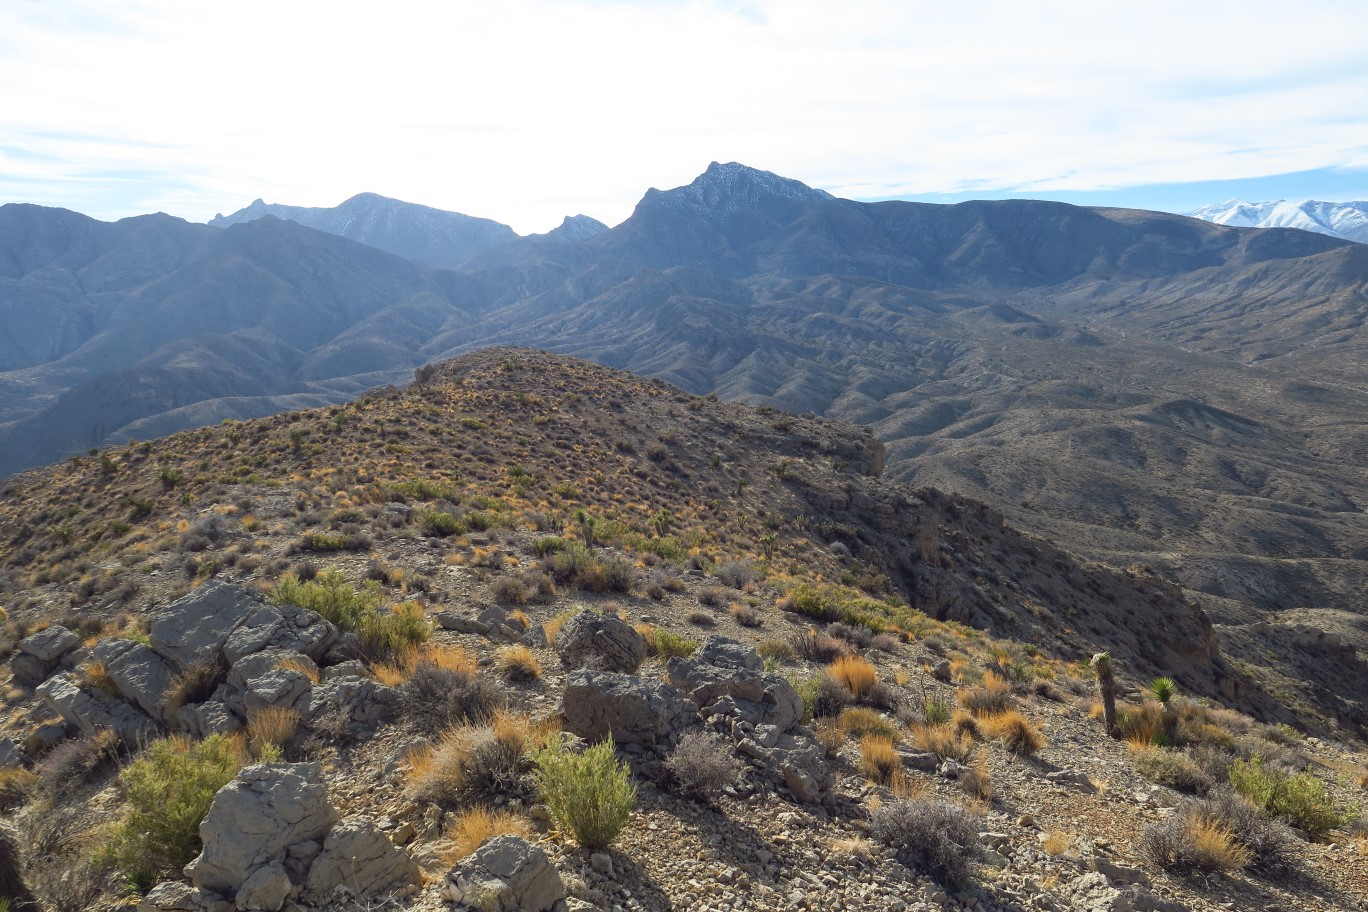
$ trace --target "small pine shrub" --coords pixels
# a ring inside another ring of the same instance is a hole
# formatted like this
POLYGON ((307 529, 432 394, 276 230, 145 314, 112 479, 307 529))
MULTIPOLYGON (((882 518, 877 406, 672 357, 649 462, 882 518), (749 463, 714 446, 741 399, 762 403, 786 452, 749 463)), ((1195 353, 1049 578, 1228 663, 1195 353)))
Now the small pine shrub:
POLYGON ((142 756, 123 770, 118 779, 119 791, 128 812, 110 831, 100 857, 111 863, 132 884, 145 890, 158 880, 179 877, 182 868, 197 856, 203 847, 198 829, 216 793, 233 778, 245 760, 241 739, 216 734, 197 744, 182 736, 152 742, 142 756))
POLYGON ((629 769, 616 760, 612 740, 607 740, 576 754, 557 741, 536 754, 536 781, 553 823, 587 852, 608 847, 628 822, 636 797, 636 790, 629 769))
POLYGON ((856 656, 844 656, 832 662, 827 668, 827 673, 850 692, 856 700, 864 699, 871 691, 877 680, 877 673, 873 665, 863 658, 856 656))
POLYGON ((858 768, 861 773, 874 782, 887 785, 892 782, 895 775, 901 770, 901 758, 894 746, 893 738, 871 733, 863 736, 860 741, 860 759, 858 768))
POLYGON ((727 787, 736 784, 741 772, 741 767, 730 744, 716 733, 695 731, 684 734, 664 764, 683 791, 696 797, 710 799, 722 794, 727 787))
POLYGON ((873 838, 896 852, 898 860, 912 869, 926 873, 947 886, 957 887, 969 883, 972 862, 981 852, 978 840, 978 827, 973 818, 961 808, 932 798, 922 797, 909 800, 898 799, 888 802, 875 811, 870 822, 870 833, 873 838))

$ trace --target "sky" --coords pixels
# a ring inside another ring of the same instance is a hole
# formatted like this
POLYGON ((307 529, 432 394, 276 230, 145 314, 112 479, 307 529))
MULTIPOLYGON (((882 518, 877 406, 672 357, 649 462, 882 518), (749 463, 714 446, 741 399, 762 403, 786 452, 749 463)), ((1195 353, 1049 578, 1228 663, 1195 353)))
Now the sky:
POLYGON ((626 218, 647 188, 685 185, 712 161, 739 161, 854 199, 1038 198, 1183 211, 1227 199, 1368 199, 1368 3, 1264 0, 1142 3, 829 0, 502 0, 498 3, 385 1, 3 0, 0 20, 0 200, 67 207, 106 220, 158 210, 200 222, 255 200, 330 207, 363 190, 506 222, 522 233, 549 230, 566 214, 585 213, 613 225, 626 218))

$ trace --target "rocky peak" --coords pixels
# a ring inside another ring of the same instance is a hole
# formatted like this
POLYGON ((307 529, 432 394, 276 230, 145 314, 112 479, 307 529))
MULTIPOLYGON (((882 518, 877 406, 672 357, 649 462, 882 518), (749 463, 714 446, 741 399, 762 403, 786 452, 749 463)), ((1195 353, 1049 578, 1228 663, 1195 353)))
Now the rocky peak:
POLYGON ((748 210, 768 211, 780 207, 786 208, 796 203, 804 204, 821 202, 832 198, 830 194, 810 187, 798 181, 733 162, 724 164, 712 162, 704 172, 688 185, 667 191, 649 190, 642 203, 656 202, 678 212, 694 215, 719 214, 748 210))

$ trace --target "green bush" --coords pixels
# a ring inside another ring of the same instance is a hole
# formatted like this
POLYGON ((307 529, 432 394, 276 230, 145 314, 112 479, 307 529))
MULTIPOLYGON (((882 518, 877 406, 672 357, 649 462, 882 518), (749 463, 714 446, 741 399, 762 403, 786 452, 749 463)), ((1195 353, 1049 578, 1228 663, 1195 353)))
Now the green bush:
POLYGON ((543 557, 565 550, 572 544, 564 538, 552 535, 539 538, 533 543, 534 550, 538 557, 543 557))
POLYGON ((178 878, 182 868, 197 856, 203 847, 198 830, 216 793, 231 780, 245 761, 241 740, 225 735, 215 735, 197 744, 179 736, 153 742, 139 759, 130 764, 119 776, 118 787, 128 809, 125 818, 113 827, 101 852, 102 860, 113 865, 132 886, 143 892, 161 879, 178 878))
POLYGON ((358 634, 362 656, 372 661, 384 661, 429 638, 431 627, 420 607, 413 603, 402 604, 391 610, 382 610, 383 597, 380 584, 373 580, 364 581, 360 590, 355 589, 337 571, 326 571, 310 581, 301 583, 293 573, 287 573, 279 581, 272 600, 277 604, 291 604, 314 611, 344 631, 358 634))
POLYGON ((1156 746, 1142 747, 1133 757, 1136 771, 1152 782, 1194 795, 1205 795, 1213 788, 1214 782, 1188 754, 1156 746))
POLYGON ((428 535, 443 537, 465 534, 468 530, 467 525, 452 514, 433 510, 423 510, 418 513, 417 520, 420 527, 428 535))
POLYGON ((695 641, 662 628, 650 627, 646 629, 638 628, 638 632, 642 633, 647 642, 648 651, 650 655, 666 659, 676 656, 686 658, 690 658, 700 645, 695 641))
POLYGON ((1236 791, 1250 800, 1265 814, 1282 820, 1314 837, 1319 837, 1351 821, 1354 811, 1336 812, 1332 798, 1322 780, 1310 773, 1291 774, 1275 767, 1266 766, 1262 758, 1257 756, 1247 761, 1236 761, 1230 768, 1230 782, 1236 791))
POLYGON ((578 754, 558 742, 536 753, 536 780, 553 822, 562 832, 572 835, 578 845, 589 851, 608 847, 627 824, 636 798, 636 788, 627 767, 617 762, 611 738, 578 754))

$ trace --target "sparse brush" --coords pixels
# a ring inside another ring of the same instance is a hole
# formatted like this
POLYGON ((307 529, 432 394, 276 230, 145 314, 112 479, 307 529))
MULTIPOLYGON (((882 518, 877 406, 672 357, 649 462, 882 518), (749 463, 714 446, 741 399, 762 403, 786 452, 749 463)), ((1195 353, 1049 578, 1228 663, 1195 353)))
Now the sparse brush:
POLYGON ((163 707, 167 718, 174 719, 177 712, 184 706, 202 703, 212 698, 214 692, 227 678, 227 668, 223 662, 216 658, 199 662, 183 671, 174 678, 163 696, 163 707))
POLYGON ((528 745, 525 730, 506 722, 502 724, 464 724, 448 729, 437 743, 411 755, 406 788, 414 800, 436 804, 447 809, 466 808, 487 804, 502 798, 525 796, 528 792, 525 758, 528 745))
POLYGON ((1291 774, 1267 764, 1258 756, 1250 760, 1233 762, 1229 773, 1231 786, 1266 814, 1279 819, 1315 837, 1321 837, 1337 827, 1347 824, 1356 814, 1352 811, 1336 811, 1333 798, 1324 781, 1309 772, 1291 774))
POLYGON ((510 576, 504 576, 495 580, 490 587, 490 595, 496 602, 506 605, 526 605, 531 597, 531 592, 521 579, 510 576))
POLYGON ((896 726, 879 712, 865 707, 850 707, 841 712, 838 722, 841 728, 850 738, 861 738, 871 735, 885 738, 892 742, 898 740, 898 731, 896 726))
POLYGON ((792 636, 789 642, 795 653, 805 660, 820 663, 829 663, 840 657, 851 654, 849 645, 838 639, 819 633, 813 627, 792 636))
POLYGON ((27 800, 30 793, 35 790, 40 780, 39 776, 32 771, 19 767, 0 767, 0 811, 9 811, 20 806, 27 800))
POLYGON ((971 797, 983 802, 991 802, 994 792, 990 774, 984 757, 979 755, 964 769, 960 773, 956 781, 959 788, 971 797))
POLYGON ((714 798, 736 783, 741 773, 741 766, 737 760, 732 745, 716 733, 693 731, 685 734, 664 763, 684 792, 703 798, 714 798))
POLYGON ((934 753, 940 761, 950 759, 963 764, 968 763, 975 753, 976 745, 973 737, 966 733, 957 730, 950 724, 936 726, 922 725, 914 726, 911 731, 913 744, 922 750, 934 753))
POLYGON ((422 730, 431 731, 462 722, 486 719, 506 704, 504 695, 496 684, 478 672, 474 663, 463 664, 458 657, 436 655, 418 662, 409 678, 400 688, 399 706, 402 715, 422 730))
POLYGON ((502 835, 516 835, 530 840, 533 831, 525 817, 505 811, 493 811, 486 807, 475 807, 462 812, 447 826, 445 837, 452 843, 450 851, 442 853, 441 858, 444 864, 453 865, 474 852, 488 839, 502 835))
POLYGON ((729 610, 732 617, 739 626, 750 628, 757 628, 763 626, 763 621, 760 615, 751 608, 737 604, 733 604, 729 610))
POLYGON ((1115 729, 1119 737, 1132 747, 1138 747, 1160 743, 1164 725, 1163 708, 1156 703, 1146 703, 1139 705, 1123 705, 1116 708, 1115 729))
POLYGON ((861 773, 873 781, 882 784, 889 784, 901 767, 901 758, 897 751, 891 738, 871 733, 863 736, 860 741, 860 749, 861 753, 858 768, 861 773))
POLYGON ((867 696, 877 681, 877 672, 873 665, 863 658, 856 656, 841 656, 827 666, 827 673, 850 692, 855 699, 860 700, 867 696))
POLYGON ((1010 683, 994 672, 990 671, 985 673, 980 686, 960 691, 958 697, 960 704, 970 712, 979 717, 1004 713, 1013 708, 1013 697, 1010 683))
POLYGON ((1213 788, 1214 783, 1211 777, 1187 754, 1155 746, 1142 746, 1135 751, 1133 758, 1136 771, 1152 782, 1194 795, 1205 795, 1213 788))
POLYGON ((608 847, 628 822, 636 797, 636 789, 629 769, 617 762, 611 741, 605 741, 576 754, 558 742, 539 751, 536 756, 536 780, 552 820, 560 831, 571 836, 581 848, 591 851, 608 847))
POLYGON ((1045 739, 1033 725, 1019 711, 1011 710, 1006 712, 988 716, 980 721, 984 731, 989 737, 999 740, 1008 752, 1017 756, 1033 756, 1045 743, 1045 739))
POLYGON ((1072 846, 1074 839, 1072 835, 1059 831, 1053 831, 1043 835, 1041 842, 1042 848, 1049 856, 1056 857, 1064 855, 1072 846))
POLYGON ((762 659, 782 664, 792 662, 798 654, 791 643, 785 640, 777 639, 767 639, 759 644, 756 651, 762 659))
POLYGON ((715 617, 711 614, 705 611, 697 610, 693 610, 686 613, 685 618, 686 622, 701 627, 715 627, 717 622, 715 617))
POLYGON ((1187 812, 1146 828, 1141 835, 1140 852, 1153 863, 1167 870, 1182 874, 1198 871, 1235 871, 1244 867, 1250 860, 1250 853, 1226 826, 1195 809, 1190 808, 1187 812))
POLYGON ((921 797, 916 799, 890 801, 874 812, 870 822, 870 833, 873 838, 896 852, 898 860, 912 869, 926 873, 938 881, 949 886, 960 886, 969 882, 972 861, 982 852, 978 840, 979 827, 973 818, 961 808, 932 798, 921 797))
POLYGON ((246 729, 250 750, 258 757, 267 744, 282 748, 288 744, 298 731, 300 715, 295 709, 282 707, 267 707, 251 713, 246 729))
POLYGON ((542 670, 538 661, 528 648, 524 646, 512 646, 502 651, 499 656, 499 666, 506 680, 520 682, 535 680, 541 678, 542 670))

